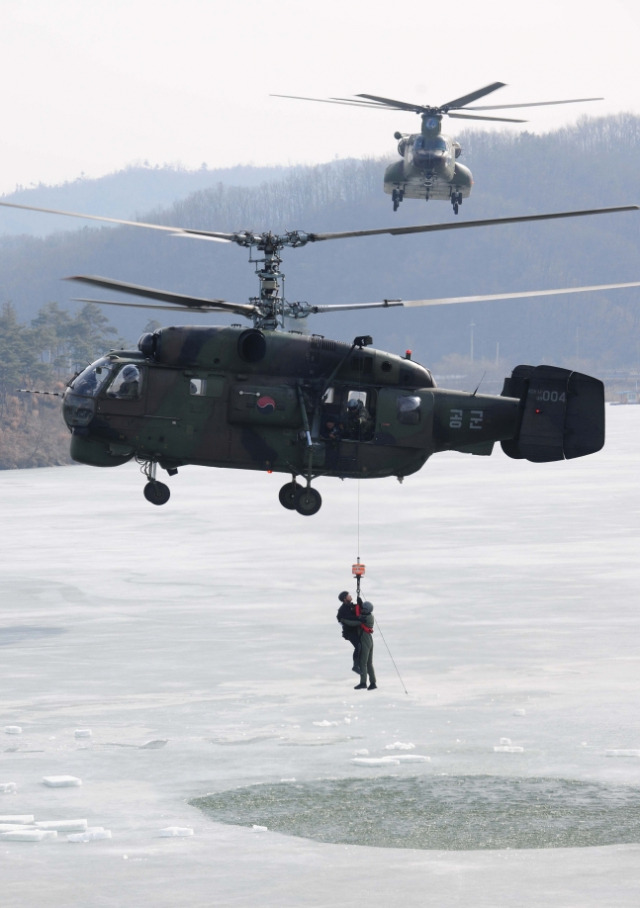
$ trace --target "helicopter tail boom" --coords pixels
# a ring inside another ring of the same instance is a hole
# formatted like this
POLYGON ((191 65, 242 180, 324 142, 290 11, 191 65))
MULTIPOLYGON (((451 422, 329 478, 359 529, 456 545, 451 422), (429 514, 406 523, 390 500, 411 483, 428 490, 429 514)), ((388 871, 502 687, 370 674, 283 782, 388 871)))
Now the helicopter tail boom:
POLYGON ((548 462, 573 458, 595 453, 603 447, 605 435, 604 386, 601 381, 574 371, 546 365, 536 367, 521 365, 514 369, 511 376, 505 380, 502 395, 519 399, 521 412, 518 434, 512 439, 500 442, 504 451, 509 457, 536 462, 548 462))

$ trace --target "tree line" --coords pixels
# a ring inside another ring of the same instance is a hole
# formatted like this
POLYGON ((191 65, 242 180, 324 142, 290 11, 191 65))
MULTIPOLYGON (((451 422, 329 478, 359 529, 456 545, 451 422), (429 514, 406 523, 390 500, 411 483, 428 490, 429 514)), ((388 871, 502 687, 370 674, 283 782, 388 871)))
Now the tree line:
POLYGON ((123 344, 98 305, 88 302, 76 314, 71 314, 54 302, 45 305, 29 323, 20 322, 13 304, 6 302, 0 309, 0 469, 41 466, 68 463, 69 436, 60 416, 60 396, 68 379, 95 359, 100 352, 123 344))

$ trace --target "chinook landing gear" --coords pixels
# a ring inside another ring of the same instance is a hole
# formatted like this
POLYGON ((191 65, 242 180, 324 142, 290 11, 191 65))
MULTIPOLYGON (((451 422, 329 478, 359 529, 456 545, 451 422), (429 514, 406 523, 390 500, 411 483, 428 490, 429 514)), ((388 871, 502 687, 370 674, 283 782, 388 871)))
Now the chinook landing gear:
POLYGON ((142 467, 142 471, 148 480, 143 490, 144 497, 151 503, 158 506, 166 504, 170 497, 170 490, 168 486, 156 479, 157 462, 153 461, 146 461, 142 467))
POLYGON ((310 516, 318 512, 322 504, 321 494, 309 485, 302 487, 294 480, 281 487, 279 494, 279 500, 283 507, 289 510, 295 510, 303 516, 310 516))
POLYGON ((459 207, 462 203, 463 198, 461 192, 455 192, 451 194, 451 201, 453 208, 454 214, 458 214, 459 207))
POLYGON ((392 194, 393 210, 394 212, 398 210, 398 208, 404 197, 404 191, 400 189, 393 189, 392 194))

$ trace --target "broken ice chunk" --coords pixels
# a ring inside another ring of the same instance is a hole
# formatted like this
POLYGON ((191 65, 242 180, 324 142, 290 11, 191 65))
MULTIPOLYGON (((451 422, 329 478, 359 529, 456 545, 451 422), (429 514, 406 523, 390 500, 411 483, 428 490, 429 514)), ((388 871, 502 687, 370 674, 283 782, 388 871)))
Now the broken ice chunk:
POLYGON ((58 776, 49 776, 42 779, 43 784, 49 787, 79 787, 82 783, 80 779, 69 775, 60 775, 58 776))
POLYGON ((55 830, 61 832, 82 832, 87 830, 87 819, 72 819, 70 820, 57 820, 36 822, 35 826, 40 829, 49 830, 55 830))
POLYGON ((22 727, 18 726, 10 725, 9 726, 5 726, 3 730, 7 734, 12 734, 17 735, 22 734, 22 727))
POLYGON ((67 835, 67 841, 72 842, 80 842, 84 843, 92 841, 111 839, 112 835, 110 830, 107 830, 102 827, 90 827, 85 830, 87 831, 67 835))
POLYGON ((16 782, 6 782, 4 783, 0 783, 0 793, 15 793, 17 789, 16 782))
POLYGON ((159 831, 159 836, 164 837, 179 837, 192 836, 194 832, 193 828, 187 827, 170 826, 159 831))
POLYGON ((0 841, 34 841, 38 842, 43 840, 57 837, 57 832, 54 830, 42 830, 35 828, 22 828, 0 833, 0 841))
POLYGON ((91 729, 76 729, 74 732, 74 736, 77 738, 87 738, 92 736, 92 732, 91 729))

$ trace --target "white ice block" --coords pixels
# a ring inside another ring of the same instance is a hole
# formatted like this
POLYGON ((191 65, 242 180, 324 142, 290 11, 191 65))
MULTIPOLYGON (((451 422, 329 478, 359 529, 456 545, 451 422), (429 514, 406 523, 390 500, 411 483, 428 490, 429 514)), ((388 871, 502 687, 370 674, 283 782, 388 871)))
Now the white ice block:
POLYGON ((56 838, 58 833, 54 830, 42 830, 35 828, 24 828, 0 833, 0 841, 21 841, 38 842, 47 839, 56 838))
POLYGON ((43 784, 49 787, 59 788, 60 787, 79 787, 82 783, 79 778, 68 775, 60 775, 58 776, 49 776, 42 779, 43 784))
POLYGON ((88 738, 92 736, 92 732, 91 729, 76 729, 74 732, 74 736, 77 738, 88 738))
POLYGON ((11 726, 5 726, 3 730, 7 734, 12 734, 17 735, 22 734, 22 727, 10 725, 11 726))
POLYGON ((608 757, 640 757, 640 749, 612 749, 606 751, 605 754, 608 757))
POLYGON ((55 830, 61 832, 83 832, 87 830, 87 819, 72 819, 70 820, 62 820, 40 821, 35 823, 36 828, 47 830, 55 830))
POLYGON ((193 828, 172 826, 161 829, 158 836, 165 837, 179 837, 192 836, 194 832, 193 828))
POLYGON ((15 782, 5 782, 0 784, 0 793, 14 793, 18 790, 15 782))
POLYGON ((5 823, 27 825, 33 825, 35 819, 34 815, 0 815, 0 823, 5 823))
POLYGON ((86 843, 92 841, 111 839, 112 835, 110 830, 106 830, 102 827, 90 827, 85 830, 87 831, 67 835, 67 841, 72 842, 86 843))
POLYGON ((507 745, 501 745, 497 746, 494 746, 493 751, 499 753, 523 753, 525 749, 521 746, 507 745))
POLYGON ((416 745, 412 743, 394 742, 395 743, 385 745, 385 750, 414 750, 416 745))

